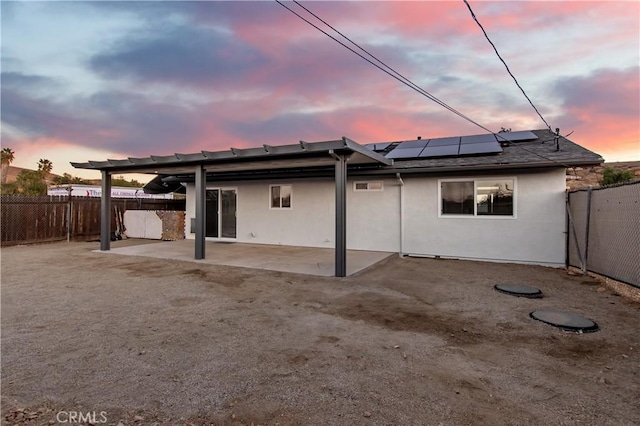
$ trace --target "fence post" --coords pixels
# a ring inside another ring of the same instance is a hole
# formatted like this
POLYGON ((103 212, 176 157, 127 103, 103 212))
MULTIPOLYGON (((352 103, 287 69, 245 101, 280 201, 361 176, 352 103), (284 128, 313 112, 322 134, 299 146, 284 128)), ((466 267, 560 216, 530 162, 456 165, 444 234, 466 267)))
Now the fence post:
POLYGON ((583 265, 582 271, 584 276, 587 274, 587 268, 589 245, 589 239, 590 217, 591 206, 592 192, 592 187, 590 184, 587 191, 587 203, 586 214, 585 237, 585 249, 583 265))
MULTIPOLYGON (((570 201, 570 197, 566 197, 566 209, 568 214, 569 222, 571 226, 571 232, 573 236, 574 242, 576 246, 576 250, 581 266, 581 270, 584 271, 585 269, 585 263, 582 256, 577 235, 576 230, 575 223, 572 216, 571 211, 570 201)), ((567 250, 571 249, 568 245, 567 250)))
POLYGON ((110 250, 111 226, 111 175, 108 170, 102 170, 101 209, 100 218, 101 222, 100 233, 100 251, 106 251, 110 250))
POLYGON ((69 185, 67 188, 68 195, 67 212, 66 216, 67 228, 67 242, 70 242, 71 232, 71 216, 72 204, 71 197, 72 187, 69 185))

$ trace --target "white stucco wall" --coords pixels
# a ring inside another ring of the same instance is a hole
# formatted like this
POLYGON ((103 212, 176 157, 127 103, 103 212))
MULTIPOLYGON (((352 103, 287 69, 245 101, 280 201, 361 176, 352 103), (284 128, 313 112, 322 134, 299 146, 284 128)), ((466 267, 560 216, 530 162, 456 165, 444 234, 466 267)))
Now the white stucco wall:
MULTIPOLYGON (((333 180, 319 179, 299 181, 277 180, 266 182, 239 182, 225 183, 221 186, 208 185, 207 189, 226 188, 237 190, 237 242, 318 247, 335 247, 335 187, 333 180), (292 209, 270 209, 269 186, 278 184, 292 185, 292 209)), ((398 197, 398 189, 396 180, 368 179, 367 180, 383 181, 383 191, 353 192, 353 181, 348 181, 347 192, 347 245, 349 249, 357 249, 379 251, 397 251, 399 246, 398 197)), ((187 185, 187 194, 185 233, 188 238, 194 238, 194 234, 190 232, 190 219, 195 217, 195 185, 187 185)))
MULTIPOLYGON (((404 174, 404 236, 403 251, 408 254, 462 258, 506 262, 534 263, 552 266, 564 265, 565 225, 564 201, 565 193, 565 173, 563 169, 552 171, 507 175, 516 179, 516 217, 438 217, 439 203, 438 191, 439 181, 438 177, 414 177, 404 174)), ((237 190, 237 241, 242 242, 320 247, 334 247, 334 184, 332 180, 306 180, 300 181, 237 182, 207 188, 233 188, 237 190), (292 209, 275 210, 269 208, 269 187, 273 184, 285 184, 293 186, 292 209)), ((349 180, 347 188, 347 248, 352 249, 397 252, 400 246, 399 184, 396 179, 368 178, 355 181, 383 181, 383 191, 354 192, 353 180, 349 180)), ((186 236, 194 239, 194 234, 190 233, 190 218, 194 217, 195 206, 194 185, 187 187, 186 236)))
POLYGON ((332 193, 327 182, 317 181, 294 182, 288 181, 272 181, 261 183, 243 183, 238 185, 237 240, 243 242, 321 247, 333 247, 333 204, 332 193), (270 209, 270 186, 275 184, 292 185, 292 209, 270 209))
POLYGON ((559 266, 564 264, 565 254, 565 173, 563 169, 546 172, 510 175, 516 179, 516 217, 438 217, 439 203, 438 194, 439 178, 427 178, 405 179, 406 208, 404 249, 406 253, 421 255, 461 258, 507 262, 533 263, 551 266, 559 266))
POLYGON ((347 187, 347 247, 351 249, 398 252, 400 248, 400 214, 399 197, 400 189, 399 182, 395 179, 366 178, 350 180, 347 187), (354 182, 368 182, 383 181, 383 191, 354 191, 354 182))

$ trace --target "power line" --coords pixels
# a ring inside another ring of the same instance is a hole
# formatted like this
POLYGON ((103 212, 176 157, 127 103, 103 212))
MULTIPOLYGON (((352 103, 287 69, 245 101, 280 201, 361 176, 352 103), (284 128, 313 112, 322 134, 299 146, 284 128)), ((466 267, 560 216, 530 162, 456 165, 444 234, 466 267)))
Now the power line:
MULTIPOLYGON (((279 0, 274 0, 280 5, 299 18, 361 58, 403 84, 414 90, 453 113, 490 133, 495 134, 494 132, 473 120, 420 87, 393 69, 349 39, 345 36, 320 18, 303 7, 304 9, 355 45, 376 60, 391 70, 392 72, 388 71, 364 56, 333 36, 325 31, 302 16, 284 4, 279 0)), ((297 1, 295 3, 302 7, 297 1)))
MULTIPOLYGON (((300 4, 297 0, 293 0, 295 4, 303 9, 344 38, 378 62, 388 68, 391 72, 388 71, 364 56, 322 29, 284 4, 279 0, 274 0, 281 6, 305 22, 353 53, 408 87, 457 115, 467 121, 495 136, 499 139, 523 150, 529 153, 567 168, 571 168, 571 166, 538 153, 527 149, 503 136, 506 133, 497 133, 490 130, 447 104, 425 90, 404 76, 353 41, 310 10, 300 4)), ((551 129, 546 121, 541 117, 551 132, 551 129)))
POLYGON ((512 78, 517 86, 523 94, 533 108, 537 114, 545 124, 551 132, 551 127, 538 110, 524 90, 521 86, 516 78, 509 68, 507 64, 501 56, 498 51, 496 47, 489 37, 487 33, 482 25, 479 21, 467 0, 463 0, 467 6, 470 12, 473 19, 478 25, 482 31, 485 37, 492 47, 498 57, 505 67, 508 73, 512 78))
POLYGON ((469 118, 454 108, 437 98, 393 68, 344 34, 296 0, 292 1, 300 7, 348 41, 353 45, 365 53, 373 59, 389 70, 401 79, 403 83, 407 85, 411 88, 426 96, 431 100, 435 102, 458 115, 462 118, 492 133, 490 130, 485 128, 469 118))

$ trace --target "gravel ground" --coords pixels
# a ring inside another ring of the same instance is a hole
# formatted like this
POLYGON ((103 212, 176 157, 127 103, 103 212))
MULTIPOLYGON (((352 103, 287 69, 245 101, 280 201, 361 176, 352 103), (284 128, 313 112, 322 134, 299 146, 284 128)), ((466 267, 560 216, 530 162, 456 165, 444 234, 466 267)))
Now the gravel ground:
MULTIPOLYGON (((95 413, 89 424, 149 425, 153 424, 310 425, 634 425, 640 424, 640 305, 615 295, 588 277, 568 275, 564 270, 520 265, 392 257, 354 276, 340 279, 96 253, 97 243, 60 243, 2 248, 2 424, 70 424, 68 413, 95 413), (599 323, 600 332, 583 334, 565 332, 529 318, 529 312, 539 309, 561 309, 581 314, 599 323), (530 284, 543 289, 545 299, 516 298, 496 292, 492 287, 499 282, 530 284)), ((114 247, 134 242, 120 241, 114 247)))

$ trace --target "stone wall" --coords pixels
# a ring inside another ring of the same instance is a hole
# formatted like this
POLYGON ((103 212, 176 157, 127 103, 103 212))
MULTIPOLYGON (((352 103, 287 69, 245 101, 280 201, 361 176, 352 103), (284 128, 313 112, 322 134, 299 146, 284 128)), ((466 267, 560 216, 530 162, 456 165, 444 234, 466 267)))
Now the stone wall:
POLYGON ((156 213, 162 221, 162 239, 168 241, 181 240, 185 238, 184 230, 185 228, 185 211, 156 211, 156 213))

